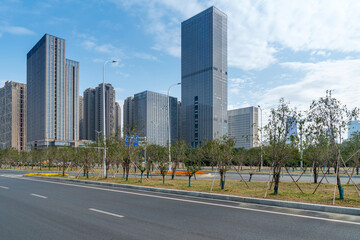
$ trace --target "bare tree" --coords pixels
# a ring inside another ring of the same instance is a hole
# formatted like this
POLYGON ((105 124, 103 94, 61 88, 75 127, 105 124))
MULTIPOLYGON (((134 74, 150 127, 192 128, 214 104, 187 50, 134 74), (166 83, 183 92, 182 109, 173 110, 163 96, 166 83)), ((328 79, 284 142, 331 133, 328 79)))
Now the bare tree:
POLYGON ((291 146, 287 142, 288 136, 289 138, 290 128, 298 117, 298 116, 295 110, 290 108, 283 98, 281 98, 278 107, 275 109, 271 109, 271 113, 267 124, 264 128, 269 144, 269 148, 267 148, 269 151, 269 156, 272 162, 273 170, 274 192, 274 194, 278 194, 278 190, 279 186, 281 170, 285 163, 289 158, 291 154, 291 146))
POLYGON ((351 118, 357 115, 356 109, 349 111, 346 106, 342 104, 336 99, 332 96, 331 91, 327 91, 326 97, 322 97, 318 100, 313 101, 310 107, 310 111, 309 120, 314 124, 321 126, 318 130, 323 132, 323 135, 327 136, 329 140, 331 148, 332 156, 332 163, 335 169, 338 189, 339 191, 340 199, 344 199, 344 190, 342 187, 340 177, 340 166, 342 165, 341 156, 341 151, 337 143, 337 141, 341 142, 341 136, 342 130, 344 130, 351 118))

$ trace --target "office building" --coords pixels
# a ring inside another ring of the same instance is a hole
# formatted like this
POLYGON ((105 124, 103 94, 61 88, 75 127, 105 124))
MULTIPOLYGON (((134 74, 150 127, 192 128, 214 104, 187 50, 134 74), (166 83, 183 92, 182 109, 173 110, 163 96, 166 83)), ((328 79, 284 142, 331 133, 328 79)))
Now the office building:
POLYGON ((356 134, 360 134, 360 122, 357 120, 352 120, 354 121, 350 121, 348 125, 348 139, 350 139, 351 138, 353 134, 358 133, 356 134))
POLYGON ((227 16, 215 7, 211 7, 181 23, 181 81, 182 85, 181 98, 182 109, 181 113, 182 121, 182 132, 184 140, 190 145, 195 146, 200 145, 207 140, 221 137, 227 133, 227 74, 228 69, 227 62, 227 16))
MULTIPOLYGON (((86 89, 83 94, 84 100, 84 128, 85 136, 86 140, 96 140, 98 135, 99 136, 103 135, 103 118, 104 114, 103 109, 103 84, 101 83, 95 89, 91 88, 86 89)), ((105 114, 106 126, 105 124, 106 132, 106 136, 109 137, 115 135, 116 129, 116 118, 115 95, 115 91, 111 84, 105 84, 105 114)))
POLYGON ((228 136, 234 138, 235 142, 235 148, 244 148, 248 149, 254 147, 259 147, 259 137, 258 133, 259 129, 259 109, 256 107, 250 107, 246 108, 243 108, 231 110, 228 111, 228 136))
POLYGON ((33 147, 56 145, 68 145, 77 141, 79 136, 79 122, 78 111, 79 97, 78 93, 79 75, 79 63, 71 60, 66 59, 66 43, 64 39, 46 34, 45 34, 27 54, 27 143, 33 147))
POLYGON ((9 148, 17 149, 19 151, 26 150, 26 84, 9 81, 7 81, 4 87, 0 88, 0 149, 9 148))
MULTIPOLYGON (((136 133, 141 137, 147 136, 147 142, 151 144, 155 144, 165 146, 168 144, 168 100, 168 96, 163 94, 157 93, 150 91, 145 91, 134 95, 133 109, 134 113, 134 117, 133 121, 136 128, 136 133)), ((175 141, 177 138, 177 98, 170 97, 170 113, 171 141, 175 141)))

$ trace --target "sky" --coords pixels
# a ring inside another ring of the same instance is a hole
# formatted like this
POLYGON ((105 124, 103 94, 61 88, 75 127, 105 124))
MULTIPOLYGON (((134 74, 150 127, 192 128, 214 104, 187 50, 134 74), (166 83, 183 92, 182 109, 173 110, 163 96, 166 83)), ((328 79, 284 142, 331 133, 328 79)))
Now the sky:
MULTIPOLYGON (((213 5, 228 15, 228 109, 261 105, 265 112, 277 105, 280 98, 284 97, 292 107, 305 111, 312 101, 326 94, 326 90, 333 90, 333 95, 349 108, 360 107, 360 1, 356 0, 260 0, 219 0, 215 1, 197 0, 56 0, 43 1, 37 0, 0 0, 0 86, 7 80, 26 83, 26 54, 45 33, 66 39, 66 57, 80 62, 80 96, 87 87, 96 87, 102 80, 102 68, 104 60, 113 59, 119 60, 116 64, 108 64, 106 68, 106 81, 112 84, 116 91, 116 98, 121 104, 125 98, 145 90, 166 93, 169 85, 181 81, 180 30, 181 22, 213 5)), ((173 87, 170 94, 181 99, 180 87, 173 87)))

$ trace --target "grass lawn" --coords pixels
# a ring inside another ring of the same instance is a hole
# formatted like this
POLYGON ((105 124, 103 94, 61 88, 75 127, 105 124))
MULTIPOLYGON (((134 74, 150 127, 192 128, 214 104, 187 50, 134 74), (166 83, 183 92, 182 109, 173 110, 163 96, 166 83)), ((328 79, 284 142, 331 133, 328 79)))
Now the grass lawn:
MULTIPOLYGON (((267 199, 273 199, 291 201, 313 203, 332 205, 333 199, 334 185, 332 184, 322 183, 315 194, 312 194, 317 185, 312 183, 298 183, 298 184, 304 193, 301 193, 294 183, 286 182, 281 182, 279 186, 279 195, 274 195, 272 189, 268 191, 267 199)), ((190 191, 209 192, 213 181, 211 180, 198 179, 196 180, 192 178, 191 187, 188 187, 188 179, 179 178, 172 180, 167 177, 164 185, 161 178, 150 178, 147 180, 144 176, 142 184, 139 178, 131 178, 127 181, 121 177, 112 178, 110 177, 106 179, 102 178, 90 177, 88 180, 93 180, 125 184, 130 184, 144 186, 163 188, 186 190, 190 191)), ((231 180, 226 180, 225 189, 221 191, 219 180, 215 180, 212 191, 214 193, 260 198, 264 198, 267 182, 262 182, 258 181, 248 182, 249 188, 243 182, 231 180)), ((340 201, 338 194, 338 189, 336 189, 336 194, 335 205, 337 206, 360 207, 360 198, 357 194, 353 184, 343 184, 345 199, 340 201)), ((87 178, 82 176, 78 179, 85 179, 87 178)))

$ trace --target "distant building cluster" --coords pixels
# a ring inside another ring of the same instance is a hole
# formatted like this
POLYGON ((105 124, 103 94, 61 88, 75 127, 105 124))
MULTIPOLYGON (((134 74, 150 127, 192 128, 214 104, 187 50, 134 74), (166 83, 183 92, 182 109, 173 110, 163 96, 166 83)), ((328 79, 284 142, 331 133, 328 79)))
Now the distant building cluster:
POLYGON ((27 73, 26 84, 11 82, 6 82, 4 87, 0 89, 0 148, 12 147, 21 150, 39 147, 77 145, 82 141, 95 141, 104 134, 104 124, 107 136, 134 134, 147 140, 148 143, 163 145, 182 139, 189 145, 194 147, 202 145, 205 141, 228 135, 236 140, 236 147, 250 148, 259 146, 259 109, 256 107, 228 110, 227 15, 215 7, 211 7, 181 23, 181 101, 174 97, 150 91, 143 91, 125 99, 122 111, 116 100, 115 90, 111 84, 100 84, 94 88, 87 88, 80 97, 79 92, 79 63, 66 58, 66 40, 46 33, 27 54, 27 73), (103 101, 103 88, 105 88, 105 105, 103 101), (105 123, 104 119, 104 104, 105 106, 105 123), (120 123, 123 116, 123 125, 120 123))

